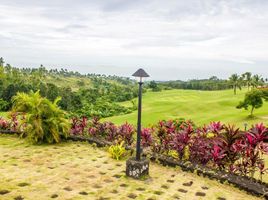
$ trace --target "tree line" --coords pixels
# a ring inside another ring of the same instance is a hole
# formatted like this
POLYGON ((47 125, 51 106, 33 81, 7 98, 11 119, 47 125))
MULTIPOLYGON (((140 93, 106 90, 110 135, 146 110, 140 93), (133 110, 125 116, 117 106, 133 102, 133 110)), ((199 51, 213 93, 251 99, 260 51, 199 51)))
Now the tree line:
POLYGON ((214 76, 213 76, 208 79, 194 79, 186 81, 177 80, 175 81, 152 81, 147 84, 147 88, 150 88, 153 92, 157 92, 162 90, 177 89, 200 90, 205 90, 209 91, 216 90, 221 90, 232 89, 234 90, 234 94, 236 94, 238 89, 242 90, 242 86, 248 88, 248 90, 251 88, 255 88, 267 85, 268 80, 267 78, 265 79, 261 77, 262 76, 257 74, 253 75, 249 72, 245 73, 240 75, 236 74, 232 74, 228 79, 219 79, 218 77, 214 76))
POLYGON ((247 87, 248 90, 250 90, 250 88, 255 88, 260 87, 265 85, 265 84, 268 80, 263 78, 259 75, 258 74, 252 75, 252 73, 248 72, 245 73, 240 75, 236 74, 232 74, 229 78, 229 82, 233 89, 235 94, 237 93, 237 89, 242 89, 242 87, 247 87))

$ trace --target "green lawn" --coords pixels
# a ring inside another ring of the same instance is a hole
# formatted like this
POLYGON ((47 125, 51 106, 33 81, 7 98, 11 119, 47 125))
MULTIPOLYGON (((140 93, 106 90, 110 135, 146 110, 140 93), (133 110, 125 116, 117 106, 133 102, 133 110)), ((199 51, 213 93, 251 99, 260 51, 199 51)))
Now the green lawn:
MULTIPOLYGON (((234 95, 232 90, 218 91, 208 91, 186 90, 172 90, 157 92, 148 92, 143 95, 143 103, 142 122, 144 126, 147 126, 155 123, 162 119, 172 119, 181 117, 192 120, 199 125, 213 121, 221 121, 227 123, 235 124, 238 126, 242 127, 245 122, 252 124, 258 122, 263 122, 267 124, 268 118, 268 102, 264 102, 264 106, 262 108, 255 110, 255 119, 249 119, 247 116, 249 115, 249 111, 241 110, 235 108, 239 101, 243 99, 247 90, 243 89, 242 91, 238 91, 238 95, 234 95)), ((137 111, 130 114, 111 117, 103 120, 110 120, 116 124, 120 124, 126 121, 133 124, 136 124, 137 115, 137 111)), ((123 102, 122 105, 130 106, 131 102, 123 102)))
POLYGON ((44 200, 53 199, 68 200, 81 200, 85 199, 94 200, 124 200, 128 199, 143 200, 156 200, 161 199, 165 200, 180 199, 188 200, 189 199, 208 199, 215 200, 219 199, 252 200, 262 199, 250 195, 228 184, 221 184, 217 181, 206 178, 200 177, 193 173, 184 172, 179 168, 165 167, 152 162, 150 164, 150 177, 145 180, 135 180, 125 176, 125 166, 126 160, 118 161, 111 159, 105 148, 97 148, 87 143, 76 142, 69 142, 52 145, 29 145, 26 141, 15 136, 4 135, 0 135, 0 200, 7 200, 21 199, 30 200, 44 200), (204 195, 203 197, 198 196, 198 193, 204 195))
POLYGON ((0 112, 0 117, 5 117, 5 119, 8 115, 8 112, 0 112))

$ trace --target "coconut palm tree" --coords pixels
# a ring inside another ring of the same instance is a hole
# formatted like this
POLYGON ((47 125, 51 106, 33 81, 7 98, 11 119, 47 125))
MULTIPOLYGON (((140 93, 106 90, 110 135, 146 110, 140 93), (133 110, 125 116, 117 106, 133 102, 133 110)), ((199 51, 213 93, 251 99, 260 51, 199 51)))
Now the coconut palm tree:
POLYGON ((237 88, 239 88, 241 91, 241 89, 243 78, 236 74, 232 74, 230 78, 229 76, 229 81, 232 86, 234 90, 234 94, 236 95, 237 88))
POLYGON ((264 80, 260 77, 262 76, 256 74, 256 76, 255 74, 252 78, 252 87, 254 88, 258 88, 256 87, 260 86, 264 84, 264 80))
POLYGON ((28 94, 24 93, 17 93, 17 95, 12 98, 13 106, 13 111, 20 114, 25 113, 25 116, 23 122, 26 126, 25 132, 27 137, 31 142, 36 143, 40 143, 44 142, 51 143, 56 143, 60 142, 60 135, 67 137, 69 130, 69 121, 65 117, 65 113, 57 105, 60 99, 61 98, 57 98, 53 103, 47 99, 40 96, 39 91, 36 92, 28 94))
POLYGON ((247 72, 243 74, 242 77, 243 77, 245 82, 248 89, 248 91, 251 85, 252 87, 252 74, 249 72, 247 72))
POLYGON ((0 59, 0 67, 3 67, 5 62, 4 61, 4 60, 1 56, 0 59))

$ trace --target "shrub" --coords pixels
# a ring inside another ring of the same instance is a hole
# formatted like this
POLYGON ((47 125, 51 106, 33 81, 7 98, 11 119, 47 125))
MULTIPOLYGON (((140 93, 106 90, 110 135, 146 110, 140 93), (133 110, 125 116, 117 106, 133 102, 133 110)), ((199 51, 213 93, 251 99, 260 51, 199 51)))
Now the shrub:
POLYGON ((121 140, 125 142, 126 145, 131 145, 133 142, 133 135, 135 132, 135 131, 134 127, 130 124, 129 125, 126 121, 126 123, 118 127, 118 133, 121 140))
POLYGON ((98 117, 93 117, 93 118, 90 122, 90 124, 88 130, 89 135, 94 136, 100 135, 100 132, 99 134, 100 130, 99 131, 100 127, 101 124, 98 117))
MULTIPOLYGON (((17 117, 18 117, 18 114, 16 113, 11 113, 10 116, 11 119, 10 120, 9 127, 10 125, 10 130, 13 131, 18 131, 19 127, 19 121, 17 117)), ((25 119, 23 112, 21 115, 22 119, 25 119)))
POLYGON ((154 144, 154 148, 152 148, 156 151, 167 152, 172 149, 176 149, 180 155, 182 157, 183 155, 184 147, 181 147, 181 142, 184 143, 182 140, 186 135, 183 134, 183 131, 190 130, 188 131, 193 131, 194 124, 191 120, 187 121, 186 120, 182 118, 180 119, 170 120, 166 121, 166 120, 159 121, 159 122, 155 127, 155 131, 156 139, 157 139, 154 144))
POLYGON ((152 136, 152 132, 154 131, 150 128, 143 128, 141 132, 141 141, 142 147, 147 147, 151 146, 153 141, 152 136))
POLYGON ((22 122, 26 125, 25 131, 29 140, 34 143, 43 143, 41 142, 49 143, 60 142, 60 135, 67 137, 69 130, 70 126, 69 125, 69 121, 65 118, 65 114, 57 105, 60 99, 61 98, 57 98, 53 103, 47 99, 40 96, 39 92, 34 93, 32 92, 29 94, 21 93, 17 93, 17 95, 12 98, 13 106, 13 110, 19 114, 17 115, 24 115, 25 112, 25 117, 22 122))
MULTIPOLYGON (((265 125, 261 123, 254 126, 246 132, 244 132, 232 125, 225 125, 220 122, 212 122, 202 127, 196 127, 192 121, 187 121, 183 119, 177 119, 175 120, 163 120, 151 128, 143 128, 141 132, 141 143, 143 147, 149 147, 152 152, 162 153, 175 159, 185 160, 215 168, 239 174, 253 177, 258 170, 261 179, 263 174, 267 172, 262 155, 268 153, 268 145, 263 142, 268 138, 268 129, 265 125)), ((117 126, 110 122, 105 122, 101 123, 98 118, 93 118, 90 122, 89 135, 100 137, 114 143, 109 149, 109 153, 117 160, 121 159, 125 152, 123 144, 130 145, 133 143, 133 135, 135 131, 133 126, 127 123, 117 126)), ((78 133, 83 120, 77 121, 75 123, 78 128, 78 133)))
POLYGON ((178 152, 180 159, 182 159, 184 155, 185 147, 188 146, 191 138, 191 134, 193 133, 193 130, 190 124, 188 127, 184 127, 184 129, 179 131, 175 131, 175 132, 172 136, 172 140, 171 142, 172 148, 178 152))
POLYGON ((205 137, 208 136, 202 132, 198 132, 195 136, 192 137, 191 142, 189 146, 190 155, 189 158, 192 162, 196 163, 200 163, 204 165, 208 163, 209 161, 213 159, 212 156, 212 151, 214 144, 212 138, 205 137))
POLYGON ((6 101, 0 98, 0 111, 7 111, 10 107, 10 103, 9 103, 6 101))
POLYGON ((0 118, 0 129, 3 130, 7 130, 10 126, 8 121, 3 118, 0 118))
POLYGON ((108 150, 112 158, 118 160, 123 159, 121 158, 125 155, 126 151, 124 146, 124 142, 123 141, 119 144, 113 145, 109 147, 109 150, 108 150))
POLYGON ((233 126, 229 125, 227 126, 223 126, 224 128, 223 130, 218 137, 218 147, 220 147, 221 154, 225 155, 224 156, 220 156, 217 160, 216 164, 219 166, 223 167, 221 168, 229 167, 237 160, 239 159, 239 155, 237 151, 236 152, 234 146, 239 139, 241 139, 244 133, 239 130, 239 128, 235 128, 234 124, 233 126), (218 160, 221 159, 220 161, 218 160))
POLYGON ((94 117, 91 121, 90 126, 88 130, 89 135, 96 137, 100 137, 109 141, 115 141, 119 139, 118 129, 116 125, 111 122, 105 122, 101 123, 97 117, 94 117))
POLYGON ((87 119, 86 117, 82 117, 82 119, 77 119, 79 118, 75 117, 73 119, 72 117, 71 130, 71 134, 76 135, 80 135, 84 134, 84 131, 87 125, 87 119))
POLYGON ((234 169, 233 171, 243 175, 248 175, 248 174, 252 177, 254 176, 255 172, 259 170, 260 175, 260 179, 262 179, 262 176, 265 171, 267 171, 264 166, 264 160, 262 159, 262 155, 268 153, 268 145, 264 143, 264 140, 267 139, 267 128, 262 124, 256 124, 256 125, 252 127, 249 131, 245 133, 243 137, 238 141, 236 143, 234 146, 235 151, 239 154, 241 159, 238 160, 233 167, 234 169))

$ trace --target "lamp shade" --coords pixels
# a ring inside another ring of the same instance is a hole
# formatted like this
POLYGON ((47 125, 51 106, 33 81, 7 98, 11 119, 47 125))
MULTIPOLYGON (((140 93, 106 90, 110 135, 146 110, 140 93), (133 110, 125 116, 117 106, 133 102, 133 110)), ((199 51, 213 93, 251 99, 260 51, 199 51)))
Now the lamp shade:
POLYGON ((140 68, 141 69, 139 69, 131 76, 138 77, 149 77, 149 76, 144 70, 140 68))

